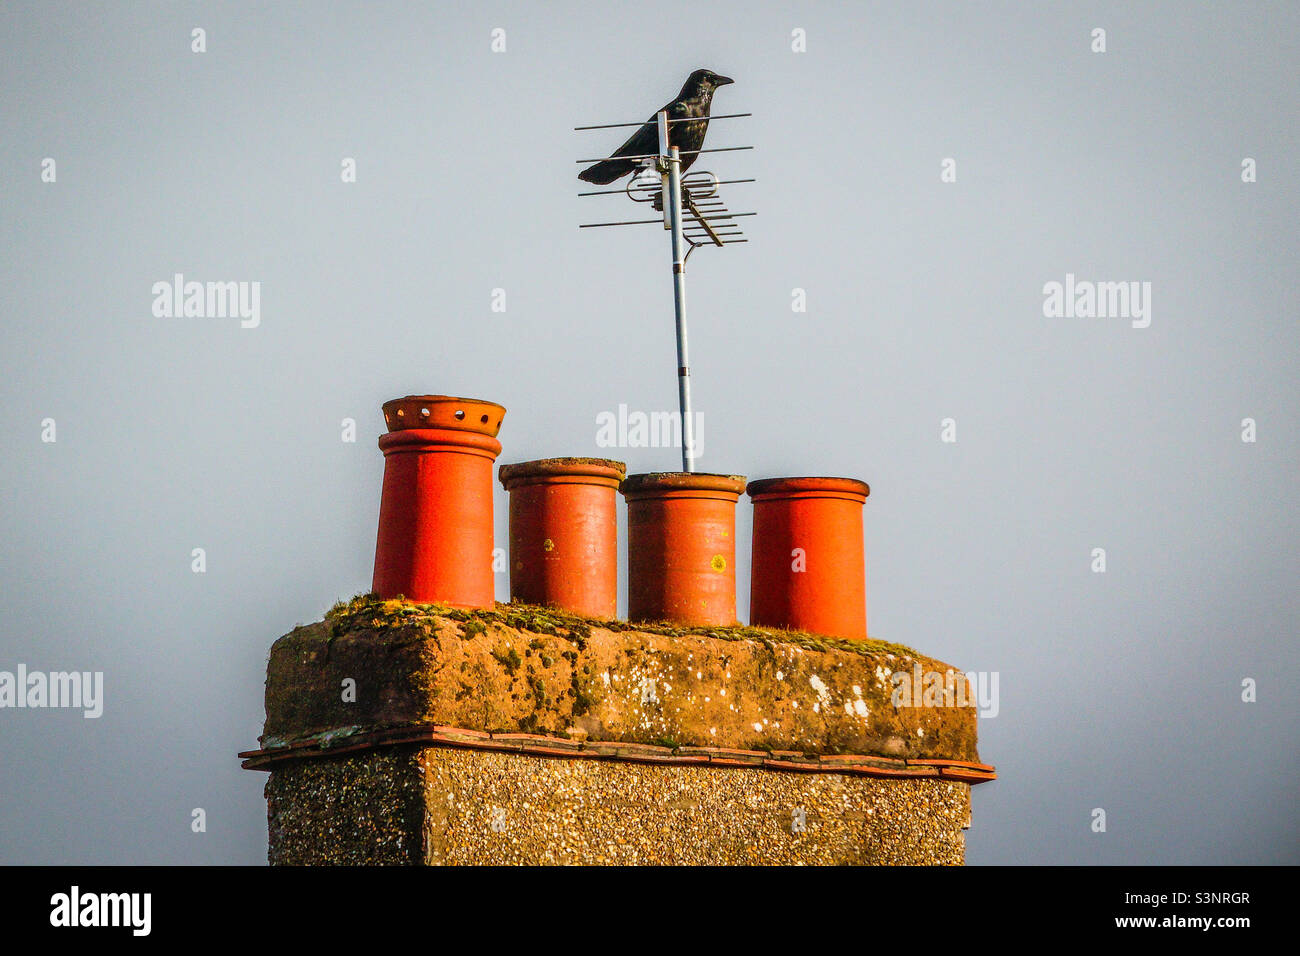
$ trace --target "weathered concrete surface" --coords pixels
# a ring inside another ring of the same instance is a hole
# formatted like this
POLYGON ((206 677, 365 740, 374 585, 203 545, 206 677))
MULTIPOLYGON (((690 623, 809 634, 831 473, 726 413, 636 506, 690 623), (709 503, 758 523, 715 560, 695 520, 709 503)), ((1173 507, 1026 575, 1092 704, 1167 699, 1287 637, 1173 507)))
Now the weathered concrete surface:
POLYGON ((267 784, 271 864, 677 864, 747 865, 766 864, 962 864, 965 827, 969 822, 969 785, 941 779, 885 779, 747 769, 643 765, 425 747, 403 747, 277 764, 267 784))
POLYGON ((875 641, 851 642, 761 628, 688 629, 591 621, 544 609, 508 604, 483 612, 359 599, 335 608, 322 622, 296 628, 273 645, 268 666, 263 747, 268 749, 341 728, 368 729, 429 723, 490 732, 520 732, 593 741, 636 742, 671 747, 712 747, 811 754, 856 754, 977 761, 975 709, 957 706, 894 707, 891 676, 895 671, 953 673, 953 668, 901 646, 875 641), (356 682, 356 702, 345 701, 342 688, 348 678, 356 682))

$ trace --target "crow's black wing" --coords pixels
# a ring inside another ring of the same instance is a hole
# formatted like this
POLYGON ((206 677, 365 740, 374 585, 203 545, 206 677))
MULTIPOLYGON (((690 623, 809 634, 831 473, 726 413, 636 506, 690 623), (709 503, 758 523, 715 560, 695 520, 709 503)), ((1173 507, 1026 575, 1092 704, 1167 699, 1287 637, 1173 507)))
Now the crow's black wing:
POLYGON ((639 159, 625 159, 619 157, 642 156, 658 153, 657 117, 652 117, 648 122, 640 127, 625 143, 612 153, 610 158, 595 164, 579 173, 579 178, 588 182, 602 185, 607 184, 635 170, 645 160, 639 159))

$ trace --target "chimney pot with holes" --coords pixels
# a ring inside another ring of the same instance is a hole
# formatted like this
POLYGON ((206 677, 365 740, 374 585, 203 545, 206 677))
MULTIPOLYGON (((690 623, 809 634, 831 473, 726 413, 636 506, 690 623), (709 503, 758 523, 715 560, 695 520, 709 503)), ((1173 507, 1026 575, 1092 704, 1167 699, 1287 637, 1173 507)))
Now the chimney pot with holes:
POLYGON ((378 439, 385 461, 372 589, 383 599, 402 597, 410 601, 474 608, 494 607, 492 466, 502 447, 496 438, 506 409, 489 401, 438 395, 415 395, 389 401, 382 408, 389 431, 378 439))

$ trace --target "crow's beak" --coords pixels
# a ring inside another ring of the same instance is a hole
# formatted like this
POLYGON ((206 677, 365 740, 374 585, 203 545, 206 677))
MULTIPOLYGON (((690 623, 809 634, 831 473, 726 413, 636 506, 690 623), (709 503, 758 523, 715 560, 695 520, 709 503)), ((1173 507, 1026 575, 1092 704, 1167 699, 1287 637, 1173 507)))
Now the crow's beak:
POLYGON ((734 80, 728 77, 715 75, 713 82, 715 86, 719 86, 731 84, 735 82, 734 80))

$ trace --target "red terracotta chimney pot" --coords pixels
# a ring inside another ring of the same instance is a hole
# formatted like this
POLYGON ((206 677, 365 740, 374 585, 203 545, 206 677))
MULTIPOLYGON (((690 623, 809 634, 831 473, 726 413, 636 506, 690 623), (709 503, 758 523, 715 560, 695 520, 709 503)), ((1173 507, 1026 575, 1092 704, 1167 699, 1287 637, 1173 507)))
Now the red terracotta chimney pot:
POLYGON ((735 589, 735 505, 746 484, 743 476, 694 473, 652 473, 627 476, 621 489, 628 506, 628 618, 635 621, 667 621, 688 625, 736 625, 735 589))
POLYGON ((618 558, 616 491, 626 471, 625 463, 608 459, 567 457, 537 460, 500 466, 498 478, 509 494, 510 574, 511 600, 556 607, 589 617, 612 619, 617 615, 618 558))
POLYGON ((752 546, 750 624, 799 630, 850 639, 866 639, 865 563, 862 508, 871 490, 865 482, 848 478, 818 477, 793 477, 756 480, 746 487, 754 508, 752 546))
POLYGON ((385 463, 372 589, 383 599, 399 597, 422 603, 443 603, 459 607, 484 608, 494 607, 492 466, 502 447, 496 439, 506 409, 492 402, 449 396, 408 396, 385 403, 382 410, 390 431, 378 439, 385 463))

